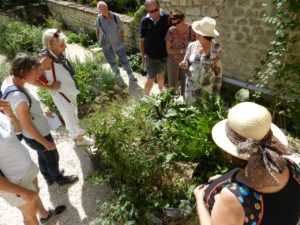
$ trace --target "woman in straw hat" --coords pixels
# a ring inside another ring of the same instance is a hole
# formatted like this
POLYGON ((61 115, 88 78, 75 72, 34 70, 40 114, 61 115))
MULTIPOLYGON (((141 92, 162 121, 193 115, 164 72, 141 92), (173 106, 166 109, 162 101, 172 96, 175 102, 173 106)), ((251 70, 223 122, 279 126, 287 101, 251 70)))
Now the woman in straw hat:
POLYGON ((201 225, 215 224, 230 225, 259 225, 297 225, 300 215, 300 172, 299 165, 293 161, 289 155, 292 152, 287 148, 288 143, 286 138, 282 131, 271 122, 271 115, 266 108, 257 104, 249 102, 244 102, 235 106, 229 111, 228 118, 218 123, 213 127, 212 134, 215 143, 231 158, 231 162, 238 167, 226 174, 215 179, 210 185, 200 185, 194 191, 196 198, 199 218, 201 225))
POLYGON ((198 100, 200 100, 203 91, 214 91, 219 94, 220 92, 222 81, 221 49, 220 45, 213 38, 219 36, 218 32, 215 28, 216 22, 213 18, 206 17, 201 20, 193 22, 192 27, 193 30, 196 34, 196 40, 188 45, 185 56, 183 60, 179 65, 183 68, 188 68, 188 71, 186 81, 185 96, 185 100, 188 105, 192 105, 198 100))

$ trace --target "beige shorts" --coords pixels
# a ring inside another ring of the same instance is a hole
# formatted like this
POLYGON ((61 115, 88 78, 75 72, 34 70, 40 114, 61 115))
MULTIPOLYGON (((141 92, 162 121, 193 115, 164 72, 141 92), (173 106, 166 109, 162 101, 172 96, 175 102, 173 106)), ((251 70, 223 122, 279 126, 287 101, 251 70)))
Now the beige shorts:
MULTIPOLYGON (((36 187, 34 185, 32 181, 36 178, 39 171, 39 169, 33 162, 30 168, 23 178, 17 184, 29 190, 36 191, 36 187)), ((15 194, 10 193, 2 191, 0 191, 0 198, 2 198, 12 206, 14 207, 18 207, 24 205, 26 202, 20 197, 19 197, 15 194)))

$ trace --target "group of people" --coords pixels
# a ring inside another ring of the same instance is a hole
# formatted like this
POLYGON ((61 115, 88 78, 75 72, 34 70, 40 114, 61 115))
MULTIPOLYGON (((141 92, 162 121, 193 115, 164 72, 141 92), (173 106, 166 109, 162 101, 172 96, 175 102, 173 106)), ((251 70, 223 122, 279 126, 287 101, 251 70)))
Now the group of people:
MULTIPOLYGON (((207 91, 211 92, 220 93, 222 82, 221 47, 214 39, 214 38, 220 35, 215 28, 216 22, 213 18, 206 17, 199 21, 194 21, 191 26, 185 22, 185 15, 179 10, 173 10, 168 14, 161 9, 158 0, 146 0, 145 5, 147 9, 148 13, 142 20, 140 26, 140 50, 143 64, 145 64, 148 76, 144 88, 144 95, 149 95, 155 79, 157 79, 159 90, 163 92, 165 85, 165 77, 167 73, 168 87, 173 89, 173 93, 177 91, 178 85, 180 82, 181 94, 188 105, 192 105, 201 99, 202 94, 207 91)), ((125 52, 125 48, 123 43, 124 37, 124 30, 121 22, 118 16, 109 10, 105 2, 100 1, 97 6, 100 12, 96 21, 96 34, 105 56, 116 76, 120 77, 120 72, 117 65, 115 56, 118 55, 130 79, 136 81, 125 52)))
MULTIPOLYGON (((0 114, 0 196, 13 206, 18 207, 24 218, 24 225, 34 225, 46 222, 65 211, 66 206, 60 205, 54 209, 46 210, 39 196, 37 174, 39 169, 49 186, 55 183, 62 185, 75 183, 79 178, 73 175, 65 176, 63 170, 59 168, 59 155, 46 118, 37 95, 28 84, 49 90, 54 102, 63 118, 69 134, 77 145, 94 145, 94 140, 86 136, 78 123, 76 97, 79 93, 74 70, 65 56, 66 35, 57 29, 46 29, 42 38, 44 48, 40 51, 39 61, 25 54, 16 55, 11 64, 11 74, 3 82, 1 87, 0 114), (32 162, 27 150, 19 140, 23 140, 31 148, 37 151, 39 168, 32 162)), ((228 159, 237 168, 224 175, 213 176, 208 184, 198 186, 194 191, 196 199, 200 225, 222 224, 235 225, 249 224, 296 225, 300 216, 300 168, 294 159, 288 156, 293 152, 288 148, 286 136, 272 121, 271 115, 265 107, 251 102, 236 104, 229 112, 228 118, 216 124, 212 131, 213 139, 228 159)), ((190 25, 184 22, 184 14, 177 10, 172 10, 169 15, 162 10, 157 0, 146 0, 148 15, 141 20, 141 53, 148 72, 148 79, 145 85, 145 94, 149 95, 156 77, 161 91, 164 87, 164 76, 168 70, 168 86, 176 90, 179 81, 181 85, 181 92, 187 104, 191 105, 201 98, 203 91, 220 92, 222 82, 221 47, 213 38, 219 35, 215 28, 215 20, 207 17, 190 25)), ((113 13, 109 11, 106 4, 100 0, 97 6, 101 12, 97 18, 96 27, 97 36, 103 47, 103 52, 116 76, 121 75, 116 63, 115 54, 118 55, 126 70, 131 81, 136 81, 126 55, 123 43, 124 31, 120 19, 113 13)))
POLYGON ((23 215, 25 225, 35 225, 41 223, 46 223, 56 215, 61 214, 67 207, 63 205, 57 206, 55 209, 46 211, 38 194, 39 192, 37 178, 37 174, 39 170, 45 179, 48 185, 55 183, 59 185, 74 184, 79 178, 75 175, 64 175, 64 170, 59 168, 59 154, 57 150, 55 142, 51 134, 49 125, 46 117, 52 117, 51 113, 44 113, 36 92, 32 86, 48 89, 55 104, 63 119, 70 136, 78 146, 89 146, 94 144, 94 140, 84 135, 84 130, 80 128, 77 113, 77 108, 76 97, 79 93, 74 70, 64 54, 66 46, 66 36, 60 31, 56 29, 47 29, 42 36, 43 48, 40 52, 39 60, 35 59, 28 55, 20 53, 12 60, 11 67, 11 73, 4 80, 1 86, 0 112, 0 141, 1 145, 0 154, 0 197, 4 198, 8 203, 19 208, 23 215), (37 151, 39 169, 32 161, 27 151, 20 141, 22 138, 29 147, 37 151))

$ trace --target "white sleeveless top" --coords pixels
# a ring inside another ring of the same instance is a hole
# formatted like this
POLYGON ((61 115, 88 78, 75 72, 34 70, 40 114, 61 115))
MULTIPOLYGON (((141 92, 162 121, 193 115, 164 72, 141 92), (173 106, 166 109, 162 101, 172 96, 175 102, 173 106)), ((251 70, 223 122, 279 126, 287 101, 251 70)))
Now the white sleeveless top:
MULTIPOLYGON (((68 96, 72 99, 77 95, 79 94, 79 90, 76 87, 75 82, 72 77, 69 71, 61 64, 53 62, 54 64, 55 72, 56 76, 56 80, 61 82, 61 84, 60 89, 54 90, 49 90, 51 94, 56 94, 59 92, 61 92, 68 96)), ((49 82, 54 82, 52 70, 46 70, 44 73, 46 78, 49 82)))
POLYGON ((1 113, 0 114, 0 169, 3 173, 7 179, 14 183, 15 183, 22 179, 27 172, 30 168, 32 163, 28 150, 23 146, 16 136, 13 125, 10 121, 8 117, 1 113))

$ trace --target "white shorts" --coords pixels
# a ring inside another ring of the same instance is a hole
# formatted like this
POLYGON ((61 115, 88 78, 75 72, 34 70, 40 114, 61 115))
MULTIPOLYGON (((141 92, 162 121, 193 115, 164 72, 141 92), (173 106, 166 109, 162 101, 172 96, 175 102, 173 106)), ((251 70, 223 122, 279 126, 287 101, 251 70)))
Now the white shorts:
MULTIPOLYGON (((39 169, 33 162, 31 166, 31 167, 25 175, 17 184, 29 190, 36 191, 36 187, 34 185, 32 181, 36 178, 39 171, 39 169)), ((10 193, 8 192, 0 191, 0 197, 2 198, 12 206, 14 207, 18 207, 23 205, 27 203, 20 197, 19 197, 15 194, 10 193)))

